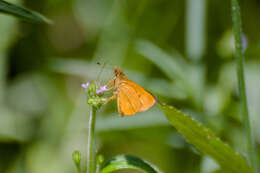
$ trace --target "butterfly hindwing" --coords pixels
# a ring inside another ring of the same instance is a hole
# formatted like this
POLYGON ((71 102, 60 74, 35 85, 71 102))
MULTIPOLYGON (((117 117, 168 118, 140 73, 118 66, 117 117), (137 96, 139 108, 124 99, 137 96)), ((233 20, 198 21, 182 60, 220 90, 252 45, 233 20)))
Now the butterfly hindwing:
MULTIPOLYGON (((138 98, 135 99, 139 101, 140 102, 140 106, 138 111, 136 112, 141 112, 145 111, 154 105, 156 101, 155 97, 150 93, 147 91, 142 87, 134 82, 130 80, 124 80, 121 84, 121 85, 120 89, 125 87, 130 88, 132 88, 128 90, 135 90, 135 94, 134 98, 137 95, 138 98)), ((134 92, 134 91, 129 92, 132 93, 134 92)), ((130 98, 132 97, 134 96, 130 96, 130 98)), ((127 90, 126 91, 127 93, 127 90)))

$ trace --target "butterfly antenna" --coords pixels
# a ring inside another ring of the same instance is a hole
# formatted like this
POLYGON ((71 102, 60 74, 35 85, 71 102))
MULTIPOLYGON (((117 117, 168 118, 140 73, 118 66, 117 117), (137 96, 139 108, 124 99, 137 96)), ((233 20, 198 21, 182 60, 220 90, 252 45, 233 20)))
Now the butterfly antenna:
MULTIPOLYGON (((100 66, 101 68, 100 72, 98 74, 96 79, 98 80, 96 81, 99 81, 101 77, 102 74, 105 74, 103 73, 105 68, 106 70, 107 68, 110 69, 109 66, 109 62, 108 64, 109 60, 108 59, 105 63, 97 62, 96 64, 100 66)), ((99 86, 101 82, 100 80, 99 84, 99 86)))
MULTIPOLYGON (((97 65, 101 66, 101 69, 98 74, 96 79, 98 80, 96 81, 99 81, 102 73, 103 73, 105 67, 105 63, 103 63, 97 62, 97 65)), ((100 86, 100 81, 99 84, 100 86)))

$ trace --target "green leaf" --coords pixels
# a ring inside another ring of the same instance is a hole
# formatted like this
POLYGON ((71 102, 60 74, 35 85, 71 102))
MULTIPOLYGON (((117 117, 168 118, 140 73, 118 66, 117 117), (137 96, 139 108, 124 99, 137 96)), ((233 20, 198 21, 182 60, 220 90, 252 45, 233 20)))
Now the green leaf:
POLYGON ((235 44, 235 58, 237 66, 237 73, 238 85, 240 100, 240 104, 241 110, 243 117, 243 121, 245 128, 247 140, 247 151, 249 159, 250 164, 254 167, 255 172, 258 173, 257 153, 255 147, 255 141, 254 141, 252 132, 248 107, 247 98, 246 88, 244 66, 244 58, 245 60, 242 42, 242 25, 240 12, 240 8, 239 4, 237 0, 231 0, 232 10, 232 19, 235 44))
POLYGON ((155 166, 148 162, 135 156, 130 155, 126 155, 122 154, 124 155, 119 155, 112 158, 107 161, 101 168, 101 173, 108 173, 119 170, 124 169, 131 169, 138 170, 145 173, 160 173, 155 166))
POLYGON ((163 73, 169 77, 172 81, 179 82, 182 86, 186 93, 191 99, 194 105, 199 109, 201 109, 203 95, 202 95, 204 88, 205 74, 205 70, 203 66, 199 65, 193 65, 183 60, 185 59, 175 51, 170 52, 166 52, 157 46, 152 43, 148 41, 142 40, 138 40, 133 44, 135 44, 135 48, 137 52, 152 62, 159 68, 160 68, 163 73))
POLYGON ((221 167, 229 172, 238 173, 238 172, 245 173, 253 173, 253 171, 244 158, 238 154, 228 145, 223 142, 217 137, 213 134, 214 133, 193 119, 188 115, 181 112, 172 106, 167 106, 163 105, 165 106, 161 106, 162 109, 167 118, 171 123, 186 139, 186 140, 202 153, 211 157, 218 162, 221 167))
POLYGON ((26 9, 22 7, 17 6, 7 2, 1 0, 0 3, 0 13, 3 13, 15 16, 20 18, 31 22, 44 23, 52 23, 51 20, 50 20, 38 13, 31 10, 26 9))

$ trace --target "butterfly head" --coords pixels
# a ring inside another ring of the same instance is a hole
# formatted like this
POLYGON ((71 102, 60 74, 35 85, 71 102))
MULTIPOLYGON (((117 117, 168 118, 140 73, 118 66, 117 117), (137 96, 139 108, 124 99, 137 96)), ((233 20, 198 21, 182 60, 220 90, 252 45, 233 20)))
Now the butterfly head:
POLYGON ((124 76, 124 75, 123 71, 117 68, 115 68, 114 71, 114 75, 116 78, 119 77, 124 76))

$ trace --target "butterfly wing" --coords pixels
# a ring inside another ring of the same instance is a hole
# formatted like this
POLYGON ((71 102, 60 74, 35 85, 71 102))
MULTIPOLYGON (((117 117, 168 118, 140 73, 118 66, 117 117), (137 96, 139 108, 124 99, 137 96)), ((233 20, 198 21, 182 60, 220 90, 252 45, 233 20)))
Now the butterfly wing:
POLYGON ((138 112, 142 112, 145 111, 151 107, 156 103, 156 99, 155 98, 151 93, 147 91, 142 87, 134 82, 130 80, 127 80, 126 82, 127 84, 132 86, 135 89, 141 103, 141 106, 139 110, 138 111, 138 112))
POLYGON ((126 83, 121 83, 118 89, 117 100, 118 110, 120 114, 121 117, 125 115, 126 115, 130 116, 135 114, 135 113, 139 112, 141 105, 141 103, 138 94, 135 89, 135 88, 130 85, 129 85, 126 83))

